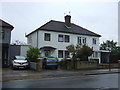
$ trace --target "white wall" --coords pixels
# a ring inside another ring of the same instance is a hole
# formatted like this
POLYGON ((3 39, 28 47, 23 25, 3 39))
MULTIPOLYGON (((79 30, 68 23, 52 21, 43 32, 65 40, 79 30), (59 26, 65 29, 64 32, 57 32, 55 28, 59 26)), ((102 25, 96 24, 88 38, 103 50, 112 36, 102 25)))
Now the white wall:
MULTIPOLYGON (((59 32, 45 31, 39 30, 38 35, 38 48, 40 48, 44 46, 51 46, 55 48, 56 48, 56 49, 53 54, 53 56, 58 57, 58 50, 66 50, 66 46, 70 45, 71 44, 77 45, 77 37, 86 37, 86 41, 88 46, 92 48, 92 46, 94 51, 99 51, 99 37, 91 36, 82 35, 72 34, 65 33, 59 32), (70 37, 70 42, 69 43, 65 42, 58 42, 58 35, 60 34, 65 35, 69 35, 70 37), (51 41, 44 41, 44 33, 50 33, 51 35, 51 41), (94 46, 92 39, 94 38, 98 39, 97 40, 96 44, 94 46)), ((32 41, 31 45, 36 47, 37 45, 37 32, 35 32, 28 37, 32 37, 32 41)))
POLYGON ((80 35, 72 34, 64 33, 56 32, 52 32, 48 31, 50 32, 46 31, 48 32, 44 31, 40 30, 42 31, 39 31, 39 37, 38 42, 39 40, 38 44, 39 48, 45 46, 51 46, 56 48, 60 50, 64 50, 67 48, 65 47, 71 44, 77 45, 77 38, 78 36, 82 37, 86 37, 87 39, 87 44, 89 47, 93 47, 94 50, 97 51, 99 50, 99 37, 90 36, 80 35), (58 42, 58 35, 60 34, 65 35, 69 35, 70 37, 70 42, 69 43, 65 42, 58 42), (44 33, 50 33, 51 35, 51 41, 44 41, 44 33), (92 39, 95 38, 97 39, 97 43, 95 46, 92 42, 92 39))
POLYGON ((28 35, 27 42, 28 44, 32 46, 37 47, 37 32, 32 33, 29 37, 28 35))
POLYGON ((27 50, 28 50, 30 45, 21 45, 20 50, 20 54, 21 56, 25 56, 26 58, 27 50))

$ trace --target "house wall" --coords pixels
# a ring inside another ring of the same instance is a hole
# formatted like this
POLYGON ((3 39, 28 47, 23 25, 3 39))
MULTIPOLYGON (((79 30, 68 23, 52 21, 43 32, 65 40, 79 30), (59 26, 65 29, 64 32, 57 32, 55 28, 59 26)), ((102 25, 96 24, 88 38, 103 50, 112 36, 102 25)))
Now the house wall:
POLYGON ((10 47, 11 35, 11 28, 7 27, 0 27, 0 44, 2 47, 2 56, 1 54, 2 58, 2 61, 1 59, 2 63, 2 67, 8 67, 9 65, 9 59, 10 51, 9 47, 10 49, 9 45, 10 47))
POLYGON ((21 56, 25 56, 26 58, 27 50, 28 50, 30 45, 21 45, 20 48, 20 54, 21 56))
POLYGON ((3 33, 1 33, 0 40, 3 44, 4 43, 10 44, 11 36, 11 28, 9 28, 5 27, 7 28, 3 27, 2 30, 2 32, 5 32, 3 33), (2 38, 2 35, 4 34, 4 38, 2 38))
MULTIPOLYGON (((77 45, 77 37, 86 37, 86 41, 87 43, 86 44, 90 47, 92 48, 92 46, 94 51, 98 51, 99 49, 99 37, 92 36, 82 35, 72 34, 59 32, 45 31, 39 30, 38 33, 38 48, 40 48, 44 46, 51 46, 55 48, 56 48, 56 49, 53 54, 53 56, 58 57, 58 50, 66 50, 66 46, 70 45, 71 44, 77 45), (70 37, 70 42, 69 43, 67 42, 58 42, 58 35, 60 34, 65 35, 69 35, 70 37), (44 33, 50 33, 51 35, 51 41, 44 41, 44 33), (96 38, 96 42, 97 41, 95 45, 93 44, 92 39, 95 38, 96 38)), ((28 43, 29 44, 30 44, 35 47, 37 46, 37 32, 34 32, 34 33, 28 36, 28 42, 29 42, 30 39, 29 38, 32 37, 32 43, 28 43)))
MULTIPOLYGON (((86 37, 87 39, 87 45, 92 48, 92 46, 94 51, 98 51, 99 49, 99 38, 98 37, 90 36, 82 35, 70 34, 66 33, 52 32, 48 31, 50 32, 46 31, 48 32, 44 31, 39 31, 38 42, 39 40, 38 45, 39 48, 45 46, 51 46, 59 49, 60 50, 64 50, 67 48, 65 47, 71 44, 77 45, 77 38, 78 36, 82 37, 86 37), (58 42, 58 35, 60 34, 65 35, 69 35, 70 37, 70 42, 69 43, 65 42, 58 42), (51 41, 44 41, 44 33, 50 33, 51 35, 51 41), (97 43, 95 46, 92 42, 92 39, 95 38, 97 39, 97 43)), ((36 44, 36 40, 34 38, 34 42, 30 45, 35 46, 36 46, 35 42, 36 44)), ((34 33, 32 37, 35 38, 36 38, 35 34, 34 33)))
POLYGON ((37 32, 35 32, 31 35, 33 36, 30 35, 30 37, 29 35, 27 41, 29 45, 36 47, 37 47, 37 32))

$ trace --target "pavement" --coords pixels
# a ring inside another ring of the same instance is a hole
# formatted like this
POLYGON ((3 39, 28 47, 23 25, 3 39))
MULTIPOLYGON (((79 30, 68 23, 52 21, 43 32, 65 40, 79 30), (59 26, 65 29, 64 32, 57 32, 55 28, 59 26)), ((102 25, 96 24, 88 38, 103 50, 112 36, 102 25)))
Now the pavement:
POLYGON ((38 71, 30 70, 13 70, 9 68, 5 68, 1 70, 0 68, 0 81, 3 82, 1 81, 6 82, 4 81, 18 80, 33 79, 38 79, 47 78, 51 78, 66 77, 70 77, 84 75, 96 75, 105 74, 109 74, 120 73, 120 69, 110 69, 112 70, 106 69, 90 70, 60 70, 62 69, 54 70, 49 70, 51 69, 47 70, 38 71))

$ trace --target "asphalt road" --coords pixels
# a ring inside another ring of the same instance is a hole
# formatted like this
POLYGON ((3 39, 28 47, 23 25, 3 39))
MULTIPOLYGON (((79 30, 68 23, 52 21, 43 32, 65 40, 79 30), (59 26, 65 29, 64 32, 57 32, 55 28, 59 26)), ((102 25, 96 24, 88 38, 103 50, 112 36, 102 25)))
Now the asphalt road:
POLYGON ((117 73, 115 74, 108 74, 92 75, 88 75, 84 76, 80 75, 78 76, 62 77, 45 78, 37 80, 21 80, 13 81, 3 82, 2 84, 4 89, 5 88, 118 88, 118 87, 120 83, 120 82, 118 82, 120 78, 120 77, 117 73))

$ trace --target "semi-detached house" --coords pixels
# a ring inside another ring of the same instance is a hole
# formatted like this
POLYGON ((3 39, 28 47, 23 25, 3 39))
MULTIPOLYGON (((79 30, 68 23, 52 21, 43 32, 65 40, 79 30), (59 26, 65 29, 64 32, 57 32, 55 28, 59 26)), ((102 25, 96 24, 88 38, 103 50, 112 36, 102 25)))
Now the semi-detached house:
POLYGON ((99 45, 99 37, 100 39, 101 35, 95 33, 82 27, 77 25, 73 23, 71 23, 71 16, 69 15, 67 15, 63 18, 65 18, 65 22, 58 21, 52 20, 48 22, 34 31, 26 35, 27 39, 27 43, 31 45, 31 46, 38 47, 40 49, 42 57, 43 56, 52 56, 56 57, 60 60, 65 57, 68 57, 69 55, 68 51, 66 50, 66 46, 70 45, 71 44, 77 45, 78 44, 85 44, 94 49, 94 54, 90 57, 88 58, 99 59, 99 63, 100 62, 100 58, 99 45))

